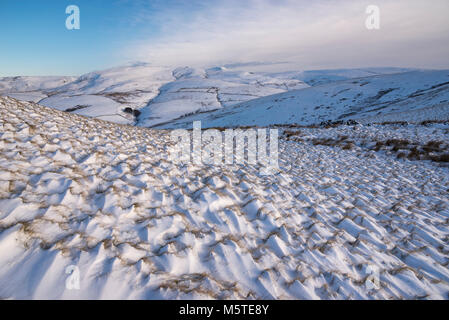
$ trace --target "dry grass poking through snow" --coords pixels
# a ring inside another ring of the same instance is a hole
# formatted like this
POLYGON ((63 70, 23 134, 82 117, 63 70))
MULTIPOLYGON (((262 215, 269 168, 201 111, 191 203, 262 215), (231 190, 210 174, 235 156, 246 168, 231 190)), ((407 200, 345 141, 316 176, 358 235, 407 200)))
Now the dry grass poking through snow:
POLYGON ((272 176, 260 176, 257 166, 213 167, 177 166, 167 160, 168 132, 117 125, 61 112, 8 98, 0 98, 0 296, 8 298, 184 298, 256 299, 310 298, 314 299, 371 298, 449 298, 449 230, 448 169, 430 162, 404 161, 355 146, 347 151, 327 145, 280 141, 280 172, 272 176), (65 269, 70 264, 80 268, 81 291, 70 291, 65 288, 65 269), (369 264, 379 269, 381 288, 370 291, 365 285, 369 264))

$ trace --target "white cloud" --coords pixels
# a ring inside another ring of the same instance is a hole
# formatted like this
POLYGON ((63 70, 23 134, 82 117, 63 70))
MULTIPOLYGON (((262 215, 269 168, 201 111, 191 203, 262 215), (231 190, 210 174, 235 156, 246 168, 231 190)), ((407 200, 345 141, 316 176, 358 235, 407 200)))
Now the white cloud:
POLYGON ((202 9, 192 18, 179 13, 166 12, 164 16, 159 16, 157 21, 165 21, 161 26, 162 32, 156 37, 141 40, 133 44, 127 54, 134 59, 150 61, 156 64, 175 65, 214 65, 232 62, 259 61, 289 61, 299 68, 355 67, 362 66, 399 66, 449 68, 449 25, 447 17, 449 0, 435 0, 429 1, 413 0, 333 1, 329 0, 313 1, 299 1, 287 0, 275 2, 267 0, 237 1, 227 1, 202 9), (377 4, 381 10, 381 29, 377 31, 367 30, 365 26, 366 15, 365 10, 369 4, 377 4))

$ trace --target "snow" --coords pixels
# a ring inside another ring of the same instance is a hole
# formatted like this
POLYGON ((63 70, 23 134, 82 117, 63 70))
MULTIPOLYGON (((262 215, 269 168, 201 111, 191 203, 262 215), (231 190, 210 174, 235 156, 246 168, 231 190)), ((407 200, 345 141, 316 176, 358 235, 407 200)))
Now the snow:
MULTIPOLYGON (((374 152, 373 144, 388 139, 408 139, 411 144, 423 145, 432 141, 440 141, 444 153, 449 143, 449 124, 409 125, 367 125, 289 129, 295 132, 279 140, 280 170, 277 174, 261 176, 258 166, 209 166, 179 165, 169 161, 170 132, 112 123, 0 96, 0 297, 8 299, 210 299, 448 299, 449 283, 448 253, 449 217, 449 168, 445 162, 399 158, 393 150, 386 147, 374 152), (68 266, 79 268, 80 290, 69 290, 66 285, 68 266), (352 148, 316 143, 341 136, 353 143, 352 148), (379 271, 380 289, 366 286, 369 268, 379 271)), ((417 91, 416 83, 412 74, 407 77, 391 76, 389 86, 410 80, 395 95, 395 99, 417 91)), ((432 86, 441 82, 447 73, 415 75, 428 90, 424 94, 435 91, 432 86)), ((338 92, 350 84, 343 81, 333 87, 325 85, 293 92, 332 90, 338 92)), ((76 102, 62 99, 52 101, 62 109, 76 102)), ((192 78, 203 77, 205 73, 189 70, 184 75, 192 78)), ((378 93, 379 86, 375 76, 368 92, 378 93)), ((262 107, 271 97, 258 100, 262 107)), ((86 92, 90 99, 96 99, 92 92, 86 92)), ((359 99, 366 102, 371 95, 359 99)))
POLYGON ((32 91, 30 92, 20 92, 16 93, 12 92, 7 93, 7 96, 21 100, 33 102, 38 102, 47 97, 45 94, 39 91, 34 92, 32 91))
POLYGON ((141 126, 150 127, 162 123, 193 113, 197 113, 229 107, 238 103, 265 96, 309 86, 298 80, 280 78, 275 78, 268 75, 229 70, 225 68, 197 69, 186 67, 173 70, 176 81, 163 85, 159 90, 159 95, 150 101, 146 107, 141 109, 142 113, 137 124, 141 126))
POLYGON ((50 76, 40 77, 23 77, 20 76, 16 77, 8 77, 0 78, 0 92, 28 92, 48 90, 64 85, 73 81, 77 78, 73 77, 54 77, 50 76))
POLYGON ((88 116, 123 124, 131 124, 135 121, 130 115, 123 112, 123 106, 111 99, 102 96, 92 95, 70 96, 61 96, 57 95, 46 98, 40 101, 39 104, 59 110, 64 111, 73 110, 72 113, 88 116))
POLYGON ((449 70, 443 70, 431 71, 413 71, 402 73, 367 77, 335 82, 298 90, 292 90, 287 92, 255 99, 213 112, 204 113, 188 116, 157 127, 170 128, 186 127, 194 121, 202 120, 203 128, 212 127, 263 126, 282 124, 289 124, 310 125, 328 121, 354 119, 360 122, 367 123, 394 121, 398 120, 416 122, 427 120, 448 120, 449 98, 449 70))
POLYGON ((315 70, 309 70, 297 72, 286 72, 278 74, 283 76, 287 75, 291 78, 300 80, 306 83, 311 86, 316 86, 330 83, 340 81, 358 78, 362 78, 374 76, 379 75, 384 75, 402 73, 411 71, 415 70, 408 68, 393 68, 370 68, 348 69, 315 70))
POLYGON ((185 67, 177 68, 162 67, 144 63, 139 63, 130 65, 92 72, 78 77, 30 77, 0 78, 0 94, 23 100, 35 102, 46 106, 102 119, 122 124, 134 124, 137 120, 122 111, 128 107, 142 111, 138 123, 143 126, 150 126, 166 122, 191 113, 213 110, 232 105, 252 99, 289 90, 309 87, 304 82, 279 75, 273 77, 268 74, 240 71, 224 68, 214 68, 206 69, 185 67), (81 110, 78 106, 90 106, 81 110))
MULTIPOLYGON (((306 111, 304 115, 295 111, 296 115, 285 119, 290 110, 281 110, 274 118, 269 112, 267 118, 287 123, 294 121, 302 123, 321 120, 327 117, 335 118, 356 102, 356 108, 367 103, 365 95, 373 98, 383 90, 389 90, 405 83, 405 88, 428 89, 420 86, 413 77, 413 69, 397 68, 373 68, 351 69, 288 71, 276 72, 283 64, 267 63, 232 64, 210 68, 172 67, 156 66, 146 63, 138 63, 104 70, 96 71, 77 77, 18 77, 0 78, 0 94, 27 101, 31 101, 57 109, 98 118, 122 124, 134 124, 145 127, 162 126, 166 127, 174 120, 192 115, 203 117, 202 113, 218 110, 227 113, 235 106, 258 98, 270 96, 265 102, 276 105, 279 99, 276 95, 291 91, 295 97, 292 101, 288 96, 279 95, 284 107, 299 106, 306 111), (123 111, 127 108, 137 109, 142 113, 137 118, 123 111), (314 86, 297 96, 296 90, 308 88, 314 86), (407 76, 393 78, 395 75, 409 74, 411 79, 407 76), (370 83, 366 86, 362 79, 366 79, 370 83), (311 119, 312 110, 316 117, 311 119), (316 112, 314 108, 325 109, 316 112), (406 84, 411 81, 413 86, 406 84)), ((422 95, 418 91, 415 103, 429 103, 424 99, 433 99, 431 91, 422 95)), ((387 94, 391 99, 395 97, 404 98, 407 92, 398 91, 387 94)), ((398 101, 402 105, 391 110, 401 112, 400 108, 408 105, 408 101, 398 101)), ((250 117, 245 117, 247 124, 251 125, 258 122, 250 117)), ((371 104, 383 101, 384 97, 380 97, 378 101, 367 101, 371 104)), ((254 117, 260 110, 253 112, 252 107, 250 112, 254 117)), ((211 117, 222 117, 220 111, 211 117)), ((442 78, 435 73, 435 80, 442 78)), ((448 102, 443 94, 442 101, 448 102)), ((378 114, 368 114, 372 117, 378 114)))

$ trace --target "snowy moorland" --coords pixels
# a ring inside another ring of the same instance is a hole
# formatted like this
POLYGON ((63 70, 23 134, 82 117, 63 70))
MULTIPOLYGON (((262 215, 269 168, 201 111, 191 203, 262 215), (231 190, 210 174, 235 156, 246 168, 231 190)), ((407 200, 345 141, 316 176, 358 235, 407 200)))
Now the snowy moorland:
POLYGON ((311 87, 255 99, 235 105, 230 108, 223 108, 219 110, 182 117, 169 123, 157 126, 164 128, 188 128, 193 121, 201 120, 204 127, 267 126, 281 124, 298 124, 305 125, 318 124, 328 121, 355 120, 362 123, 375 123, 405 121, 412 122, 420 122, 430 120, 449 120, 449 70, 424 70, 403 72, 394 74, 380 75, 331 82, 311 87))
MULTIPOLYGON (((279 146, 279 173, 261 177, 258 166, 213 166, 177 165, 168 160, 168 149, 171 145, 170 132, 112 123, 0 96, 0 298, 68 298, 163 299, 182 298, 205 299, 298 299, 449 298, 449 192, 448 155, 449 127, 448 123, 367 125, 308 127, 293 126, 283 128, 279 146), (68 289, 66 270, 72 266, 79 269, 80 285, 78 290, 68 289)), ((362 118, 377 116, 374 105, 390 112, 402 112, 423 107, 446 109, 448 72, 439 75, 413 74, 400 78, 391 75, 391 82, 379 84, 377 78, 329 83, 284 94, 240 105, 239 112, 205 120, 204 126, 223 124, 239 125, 246 119, 258 119, 257 125, 281 123, 293 114, 315 122, 337 107, 339 116, 354 111, 362 118), (304 116, 298 108, 285 106, 305 95, 304 116), (334 106, 328 112, 320 94, 326 92, 334 106), (344 98, 356 101, 346 107, 344 98), (416 88, 416 76, 424 87, 416 88), (267 110, 268 104, 274 104, 273 113, 267 110), (389 95, 396 95, 384 105, 389 95), (265 114, 256 111, 258 104, 265 114), (321 107, 311 114, 312 107, 321 107)), ((64 86, 69 90, 83 91, 82 95, 105 98, 114 85, 106 82, 91 91, 101 77, 92 75, 64 86)), ((184 69, 181 74, 161 75, 158 81, 166 83, 166 98, 173 94, 178 99, 195 100, 198 87, 193 81, 188 93, 179 90, 188 86, 171 81, 169 77, 187 78, 184 69)), ((206 81, 235 83, 222 88, 228 93, 237 93, 227 101, 241 100, 243 91, 258 95, 261 86, 270 91, 282 90, 268 80, 256 90, 254 85, 215 79, 210 73, 206 81)), ((154 94, 155 104, 163 105, 167 100, 149 87, 137 89, 123 85, 117 91, 137 93, 121 98, 138 104, 154 94)), ((143 111, 145 122, 151 125, 154 117, 169 118, 164 109, 159 111, 143 111)), ((50 104, 74 107, 63 93, 50 104)), ((215 104, 215 100, 206 100, 206 109, 215 104)), ((209 92, 213 96, 220 96, 221 90, 209 92)), ((88 107, 76 111, 87 115, 88 107)))
POLYGON ((271 95, 349 79, 407 72, 410 69, 390 68, 377 68, 310 71, 268 72, 264 70, 265 64, 238 64, 209 68, 192 68, 188 67, 174 68, 155 66, 145 63, 137 63, 131 65, 93 72, 77 77, 16 77, 0 78, 0 95, 8 96, 22 100, 31 101, 60 110, 88 116, 123 124, 135 124, 146 127, 163 124, 187 115, 231 107, 240 103, 271 95), (131 110, 139 110, 137 118, 131 110), (126 107, 132 109, 125 112, 126 107))

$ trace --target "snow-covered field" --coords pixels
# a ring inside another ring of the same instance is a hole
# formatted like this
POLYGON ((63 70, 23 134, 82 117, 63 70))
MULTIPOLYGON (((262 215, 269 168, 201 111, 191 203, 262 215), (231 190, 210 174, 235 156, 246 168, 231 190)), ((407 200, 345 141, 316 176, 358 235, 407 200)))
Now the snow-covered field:
MULTIPOLYGON (((286 128, 279 143, 280 171, 275 175, 261 176, 257 166, 210 166, 176 165, 168 160, 168 149, 171 145, 169 132, 110 123, 0 96, 0 298, 100 298, 152 299, 156 298, 319 299, 426 298, 449 299, 449 168, 444 160, 449 139, 449 125, 444 123, 421 125, 364 125, 323 128, 286 128), (68 266, 79 268, 80 290, 69 290, 66 286, 68 266)), ((427 81, 425 75, 419 75, 423 85, 428 85, 423 100, 444 86, 432 88, 443 80, 427 81)), ((330 88, 328 94, 350 95, 339 91, 348 85, 345 81, 330 88)), ((447 93, 435 93, 436 99, 446 99, 447 93)), ((401 89, 407 97, 417 90, 401 89)), ((322 90, 329 83, 306 90, 322 90)), ((379 90, 373 79, 372 91, 379 90)), ((263 98, 258 103, 265 107, 263 98)))

